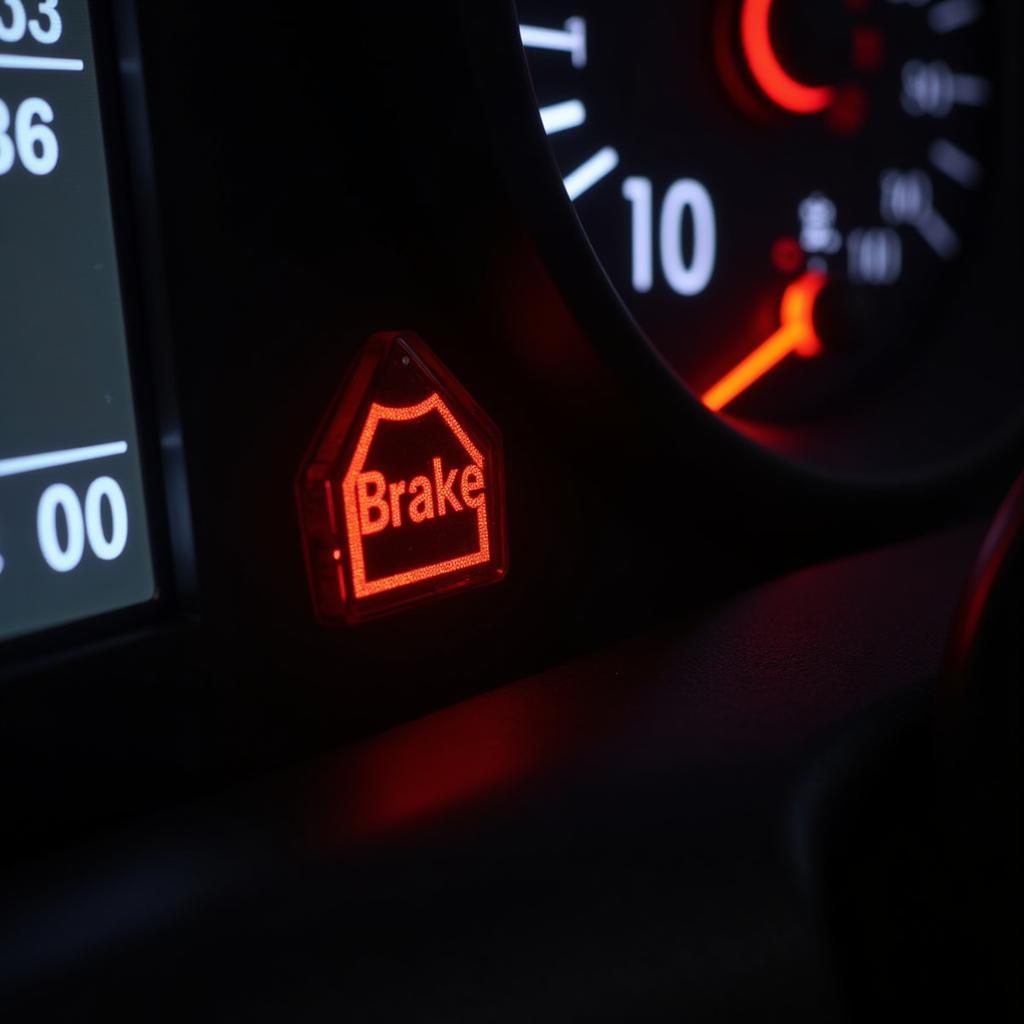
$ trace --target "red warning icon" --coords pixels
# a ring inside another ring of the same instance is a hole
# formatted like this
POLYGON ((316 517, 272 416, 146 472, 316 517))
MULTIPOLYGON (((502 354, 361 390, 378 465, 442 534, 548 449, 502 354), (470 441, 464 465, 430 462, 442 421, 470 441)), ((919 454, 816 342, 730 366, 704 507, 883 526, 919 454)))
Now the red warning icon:
POLYGON ((352 623, 451 591, 501 580, 508 564, 504 529, 503 460, 499 431, 418 337, 409 332, 373 335, 343 388, 298 480, 297 493, 313 595, 319 617, 327 623, 342 618, 352 623))

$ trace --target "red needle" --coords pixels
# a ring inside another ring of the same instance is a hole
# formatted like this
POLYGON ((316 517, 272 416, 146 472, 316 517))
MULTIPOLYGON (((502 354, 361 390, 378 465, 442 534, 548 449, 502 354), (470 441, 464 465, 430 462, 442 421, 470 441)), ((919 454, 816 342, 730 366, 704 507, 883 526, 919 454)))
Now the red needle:
POLYGON ((814 327, 813 315, 816 299, 828 281, 827 275, 816 272, 807 272, 786 289, 781 302, 779 329, 713 386, 702 397, 703 403, 710 409, 717 412, 766 374, 793 351, 805 357, 814 355, 821 351, 821 342, 814 327))
POLYGON ((788 111, 799 114, 813 114, 827 109, 835 97, 835 90, 827 87, 812 87, 795 80, 783 67, 774 50, 770 34, 770 15, 774 0, 744 0, 741 12, 741 40, 746 60, 757 83, 770 100, 788 111))

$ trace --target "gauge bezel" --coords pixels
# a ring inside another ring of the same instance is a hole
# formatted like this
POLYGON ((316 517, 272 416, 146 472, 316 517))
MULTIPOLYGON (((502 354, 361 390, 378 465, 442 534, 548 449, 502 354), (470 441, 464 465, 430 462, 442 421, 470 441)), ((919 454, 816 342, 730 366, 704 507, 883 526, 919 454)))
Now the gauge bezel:
MULTIPOLYGON (((556 284, 587 337, 617 374, 651 406, 668 432, 676 436, 682 463, 699 464, 701 472, 734 490, 757 494, 759 503, 785 517, 798 501, 810 508, 844 506, 852 514, 894 515, 901 510, 909 517, 946 515, 1007 481, 1019 461, 1024 430, 1024 412, 1016 401, 1012 375, 999 371, 998 360, 1014 358, 992 335, 985 338, 993 361, 978 378, 1005 390, 998 398, 999 424, 971 432, 952 452, 943 440, 928 454, 906 450, 929 439, 920 422, 940 396, 929 392, 913 396, 913 405, 881 390, 871 406, 831 421, 780 427, 752 424, 709 412, 666 362, 634 318, 597 257, 561 181, 561 175, 539 119, 527 59, 520 42, 514 1, 508 2, 484 14, 463 3, 479 85, 492 107, 493 145, 509 191, 530 230, 556 284)), ((980 301, 986 287, 1002 301, 995 275, 1004 283, 1019 279, 1020 256, 1020 142, 1012 130, 1019 117, 1020 74, 1012 58, 1012 40, 1018 39, 1019 15, 1007 5, 993 5, 993 16, 1003 18, 1000 181, 989 201, 984 232, 987 244, 978 246, 968 265, 972 279, 962 304, 980 301)), ((940 352, 943 383, 963 384, 963 368, 956 366, 957 345, 948 340, 921 361, 930 366, 940 352)))

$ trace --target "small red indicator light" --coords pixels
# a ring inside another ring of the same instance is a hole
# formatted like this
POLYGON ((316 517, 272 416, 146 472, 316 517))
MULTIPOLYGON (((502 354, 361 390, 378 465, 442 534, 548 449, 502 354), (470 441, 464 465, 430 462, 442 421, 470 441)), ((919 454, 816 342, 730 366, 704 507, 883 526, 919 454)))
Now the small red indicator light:
POLYGON ((313 597, 320 620, 356 622, 453 591, 494 582, 504 577, 507 564, 504 524, 503 459, 500 435, 492 422, 418 337, 408 332, 373 335, 333 405, 326 424, 299 476, 297 494, 313 597))
POLYGON ((878 72, 884 64, 885 50, 885 42, 882 33, 873 27, 859 27, 853 30, 851 45, 851 63, 857 70, 870 73, 878 72))
POLYGON ((806 256, 799 243, 794 237, 780 237, 773 244, 771 248, 771 260, 777 270, 785 274, 792 274, 801 269, 805 264, 806 256))

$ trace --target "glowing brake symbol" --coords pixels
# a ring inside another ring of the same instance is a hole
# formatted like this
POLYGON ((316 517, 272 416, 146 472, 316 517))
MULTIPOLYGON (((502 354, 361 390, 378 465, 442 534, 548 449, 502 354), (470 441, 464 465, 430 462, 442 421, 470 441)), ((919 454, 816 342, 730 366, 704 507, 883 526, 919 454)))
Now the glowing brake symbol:
POLYGON ((501 437, 492 423, 417 337, 408 333, 374 335, 333 409, 332 414, 300 476, 297 489, 314 600, 321 620, 354 622, 451 591, 497 581, 506 573, 501 437))
POLYGON ((342 491, 355 597, 364 598, 489 562, 490 556, 484 455, 479 451, 436 391, 427 400, 412 407, 395 408, 372 404, 349 469, 342 484, 342 491), (476 519, 474 538, 467 553, 375 579, 368 578, 364 539, 386 530, 404 530, 468 510, 476 519), (464 449, 469 464, 449 469, 442 456, 433 456, 423 468, 428 473, 390 483, 381 470, 364 470, 380 423, 414 423, 437 413, 464 449))

